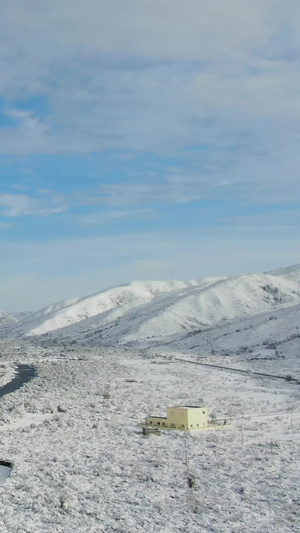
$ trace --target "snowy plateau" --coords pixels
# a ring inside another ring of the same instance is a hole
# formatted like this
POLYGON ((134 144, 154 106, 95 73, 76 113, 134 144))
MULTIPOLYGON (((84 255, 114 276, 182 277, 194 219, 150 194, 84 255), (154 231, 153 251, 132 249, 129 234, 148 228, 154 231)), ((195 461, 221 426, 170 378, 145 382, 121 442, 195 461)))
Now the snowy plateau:
POLYGON ((300 367, 300 264, 260 274, 244 274, 188 281, 135 282, 106 290, 88 297, 59 302, 37 312, 11 315, 0 313, 0 387, 11 381, 18 363, 34 366, 36 376, 17 390, 0 398, 0 461, 12 463, 12 474, 1 482, 0 533, 71 532, 239 533, 300 532, 300 367), (165 416, 167 405, 205 405, 213 417, 232 421, 232 427, 189 433, 165 430, 161 436, 143 436, 140 423, 149 415, 165 416))

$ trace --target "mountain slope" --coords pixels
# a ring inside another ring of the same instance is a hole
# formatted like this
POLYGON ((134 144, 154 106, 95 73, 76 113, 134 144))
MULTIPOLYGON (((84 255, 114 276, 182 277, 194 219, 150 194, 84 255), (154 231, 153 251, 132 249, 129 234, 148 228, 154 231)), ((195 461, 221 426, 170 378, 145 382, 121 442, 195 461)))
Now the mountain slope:
POLYGON ((17 321, 17 319, 12 315, 11 314, 0 311, 0 327, 10 325, 8 324, 16 323, 17 321))
POLYGON ((176 281, 168 281, 164 282, 156 281, 150 282, 135 282, 105 290, 90 296, 79 299, 75 299, 63 301, 26 316, 23 320, 20 320, 16 327, 10 330, 11 336, 20 335, 31 336, 40 335, 61 329, 66 328, 94 317, 101 316, 105 324, 124 315, 129 311, 147 303, 163 294, 193 287, 197 282, 190 281, 186 282, 176 281))
MULTIPOLYGON (((59 303, 27 316, 17 324, 6 328, 3 334, 14 337, 18 336, 35 337, 67 342, 76 342, 89 345, 123 345, 141 347, 174 345, 192 336, 215 327, 219 327, 229 320, 235 320, 244 316, 265 313, 278 309, 288 308, 299 304, 299 282, 276 273, 276 275, 266 274, 253 274, 201 279, 197 281, 135 282, 117 287, 83 298, 59 303)), ((293 277, 297 278, 297 267, 291 267, 293 277)))
POLYGON ((186 336, 198 330, 210 328, 229 319, 297 304, 299 300, 299 287, 295 282, 266 275, 242 275, 216 281, 207 286, 195 287, 167 295, 158 300, 154 299, 151 303, 139 308, 138 313, 132 311, 126 314, 123 318, 112 323, 106 328, 99 316, 92 323, 80 324, 80 328, 72 328, 61 333, 79 341, 91 344, 106 344, 110 345, 123 344, 130 346, 150 346, 154 344, 164 345, 186 336))
POLYGON ((267 272, 267 274, 284 277, 293 281, 295 281, 300 282, 300 264, 296 264, 291 266, 285 267, 283 267, 267 272))

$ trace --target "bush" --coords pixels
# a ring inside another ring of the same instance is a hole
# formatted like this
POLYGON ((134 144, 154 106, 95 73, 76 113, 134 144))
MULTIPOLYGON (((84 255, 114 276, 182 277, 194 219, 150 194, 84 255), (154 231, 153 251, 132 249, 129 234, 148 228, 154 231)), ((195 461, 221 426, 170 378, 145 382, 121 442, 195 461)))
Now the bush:
POLYGON ((187 482, 190 489, 194 488, 196 484, 196 480, 194 476, 192 475, 188 475, 187 482))

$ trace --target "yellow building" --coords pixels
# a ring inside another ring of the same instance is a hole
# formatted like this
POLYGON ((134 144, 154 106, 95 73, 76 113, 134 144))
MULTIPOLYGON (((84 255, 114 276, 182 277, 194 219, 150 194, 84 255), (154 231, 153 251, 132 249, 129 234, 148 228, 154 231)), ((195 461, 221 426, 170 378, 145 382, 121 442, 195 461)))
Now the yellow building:
POLYGON ((206 407, 196 406, 179 406, 175 407, 167 407, 167 417, 153 417, 151 416, 146 418, 146 425, 169 429, 173 429, 190 431, 197 430, 209 427, 207 410, 206 407))

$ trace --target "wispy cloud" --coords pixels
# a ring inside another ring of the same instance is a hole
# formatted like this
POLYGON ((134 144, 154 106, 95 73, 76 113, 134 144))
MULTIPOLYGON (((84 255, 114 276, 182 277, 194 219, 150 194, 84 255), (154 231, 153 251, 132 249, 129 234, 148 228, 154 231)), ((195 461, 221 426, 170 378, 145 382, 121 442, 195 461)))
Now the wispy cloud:
POLYGON ((24 194, 0 194, 0 214, 5 217, 34 216, 46 216, 63 212, 65 208, 64 204, 56 205, 46 203, 46 204, 39 199, 33 198, 28 196, 24 194))
POLYGON ((141 219, 141 217, 145 217, 150 218, 153 214, 153 210, 148 208, 143 209, 119 210, 110 210, 99 213, 91 213, 88 215, 78 217, 78 223, 85 225, 92 225, 94 226, 108 224, 113 221, 125 219, 141 219))

